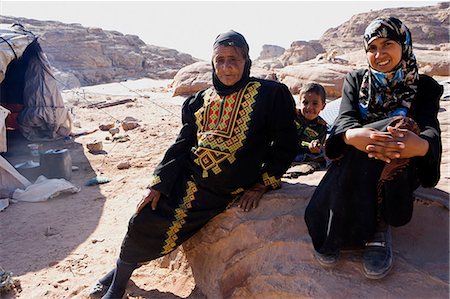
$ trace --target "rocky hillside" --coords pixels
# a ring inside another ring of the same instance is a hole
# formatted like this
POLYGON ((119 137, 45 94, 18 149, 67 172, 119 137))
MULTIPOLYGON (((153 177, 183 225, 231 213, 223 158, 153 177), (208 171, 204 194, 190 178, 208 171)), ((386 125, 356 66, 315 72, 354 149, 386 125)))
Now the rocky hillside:
POLYGON ((329 29, 324 33, 320 39, 320 43, 328 50, 337 48, 341 52, 350 52, 362 48, 362 36, 367 25, 374 19, 379 16, 396 16, 404 22, 410 30, 413 38, 413 42, 416 47, 419 45, 437 45, 449 42, 449 20, 450 10, 448 2, 444 2, 433 6, 415 7, 389 8, 355 15, 338 27, 329 29))
POLYGON ((39 41, 52 66, 58 70, 57 74, 58 79, 62 80, 70 87, 76 87, 82 85, 91 85, 129 79, 146 77, 164 79, 171 79, 180 68, 198 61, 190 55, 166 48, 146 44, 136 35, 125 35, 116 31, 109 31, 98 28, 87 28, 77 24, 69 24, 53 21, 43 21, 21 18, 0 16, 0 24, 20 23, 39 37, 39 41))

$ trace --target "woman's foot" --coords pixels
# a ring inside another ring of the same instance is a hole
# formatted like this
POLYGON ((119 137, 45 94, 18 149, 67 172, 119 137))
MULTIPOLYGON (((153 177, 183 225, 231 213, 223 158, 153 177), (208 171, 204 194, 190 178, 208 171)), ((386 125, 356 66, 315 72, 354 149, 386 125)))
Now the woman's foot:
POLYGON ((330 268, 336 265, 337 261, 338 261, 339 253, 327 254, 323 254, 316 251, 314 253, 315 258, 322 267, 326 268, 330 268))
POLYGON ((89 294, 89 298, 96 299, 102 298, 107 292, 109 287, 110 286, 104 285, 99 281, 94 285, 92 286, 90 291, 89 294))
POLYGON ((388 230, 376 232, 372 240, 366 243, 366 248, 363 255, 363 266, 364 274, 367 278, 372 279, 379 279, 385 277, 390 271, 392 267, 393 258, 392 249, 392 240, 390 231, 390 227, 386 229, 388 230))

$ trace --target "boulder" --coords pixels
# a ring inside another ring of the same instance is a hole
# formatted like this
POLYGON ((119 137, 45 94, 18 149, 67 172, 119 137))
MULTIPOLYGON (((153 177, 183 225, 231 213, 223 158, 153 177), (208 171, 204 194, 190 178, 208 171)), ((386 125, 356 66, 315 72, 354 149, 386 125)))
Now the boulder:
POLYGON ((257 60, 261 60, 270 59, 276 58, 282 55, 285 51, 286 50, 282 47, 275 45, 263 45, 262 48, 262 50, 257 60))
MULTIPOLYGON (((175 76, 173 81, 169 86, 174 89, 173 96, 186 95, 192 95, 201 90, 208 88, 212 85, 212 68, 210 62, 201 61, 185 67, 180 70, 175 76)), ((268 70, 255 65, 251 69, 251 76, 258 78, 272 80, 276 80, 277 76, 274 71, 268 70)))
POLYGON ((285 66, 291 65, 313 59, 320 53, 325 51, 321 44, 316 41, 296 41, 291 44, 291 46, 277 59, 285 66))
POLYGON ((315 82, 323 85, 327 94, 327 98, 337 98, 341 96, 344 79, 347 73, 354 69, 354 66, 331 63, 316 63, 314 60, 302 63, 288 66, 278 71, 278 77, 281 82, 287 85, 293 94, 298 94, 302 86, 310 82, 315 82))
POLYGON ((307 184, 289 182, 284 184, 282 189, 268 193, 263 197, 258 208, 246 213, 234 206, 216 217, 194 236, 184 243, 183 247, 197 286, 208 298, 379 298, 383 297, 398 298, 448 298, 448 210, 434 204, 416 202, 413 220, 405 227, 393 229, 394 254, 394 266, 390 275, 379 282, 366 279, 362 273, 362 256, 360 251, 342 251, 339 262, 334 270, 325 270, 316 261, 313 255, 313 248, 303 219, 305 209, 315 187, 307 184))
POLYGON ((179 70, 170 86, 174 89, 173 96, 184 95, 190 95, 194 94, 198 91, 207 88, 212 85, 212 74, 211 76, 212 68, 210 62, 200 61, 193 64, 187 66, 179 70))

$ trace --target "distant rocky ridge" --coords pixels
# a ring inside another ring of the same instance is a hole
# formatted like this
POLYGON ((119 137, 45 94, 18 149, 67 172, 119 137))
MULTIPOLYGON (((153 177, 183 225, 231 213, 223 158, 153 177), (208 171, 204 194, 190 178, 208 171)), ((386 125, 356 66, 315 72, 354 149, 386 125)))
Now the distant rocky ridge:
MULTIPOLYGON (((448 58, 450 53, 449 32, 449 18, 450 12, 449 3, 442 3, 432 6, 405 8, 391 8, 354 15, 350 20, 337 27, 327 30, 319 40, 305 41, 294 41, 287 50, 274 45, 264 45, 260 56, 253 61, 252 75, 261 78, 273 77, 287 85, 293 94, 298 94, 302 86, 309 82, 315 82, 324 85, 328 99, 335 99, 341 96, 342 85, 346 74, 354 69, 362 67, 367 65, 365 53, 362 49, 362 36, 367 25, 378 16, 395 16, 399 18, 410 28, 413 38, 414 50, 419 66, 419 72, 432 76, 450 76, 450 62, 448 58)), ((174 95, 191 94, 201 89, 211 85, 210 75, 206 76, 199 69, 194 71, 190 68, 181 69, 174 79, 172 86, 174 90, 174 95)), ((210 70, 203 65, 202 70, 210 70)))
POLYGON ((417 45, 435 45, 434 49, 440 49, 440 44, 449 42, 449 15, 450 13, 449 2, 444 2, 434 6, 414 7, 388 8, 355 15, 338 27, 329 29, 324 33, 320 39, 320 43, 327 49, 336 48, 341 53, 351 52, 362 47, 362 36, 369 22, 380 16, 395 16, 404 22, 410 30, 413 38, 413 42, 416 47, 421 47, 417 45))
POLYGON ((98 28, 87 28, 77 24, 69 24, 53 21, 43 21, 14 17, 0 16, 0 24, 20 23, 39 37, 39 41, 52 66, 57 69, 56 76, 70 88, 87 85, 92 85, 145 77, 160 79, 168 79, 173 78, 180 68, 198 61, 189 54, 181 53, 175 50, 146 44, 136 35, 125 35, 116 31, 109 31, 98 28))
MULTIPOLYGON (((253 62, 252 75, 260 78, 275 79, 287 85, 293 94, 297 94, 304 84, 311 81, 323 84, 330 99, 340 97, 345 74, 354 69, 367 65, 362 46, 362 35, 369 22, 379 16, 388 15, 399 17, 410 29, 413 35, 414 51, 419 64, 419 72, 434 76, 450 76, 450 63, 449 59, 450 47, 448 30, 450 10, 448 1, 433 6, 392 8, 357 14, 338 27, 327 30, 319 40, 305 41, 293 41, 288 49, 273 45, 264 45, 260 56, 253 62)), ((189 95, 212 85, 210 61, 201 61, 178 51, 146 44, 135 35, 125 35, 116 31, 108 31, 97 28, 86 28, 78 24, 68 24, 52 21, 38 21, 29 19, 0 16, 0 23, 21 23, 40 37, 40 42, 52 66, 58 70, 56 74, 59 80, 65 82, 66 87, 97 84, 146 77, 158 79, 175 79, 171 85, 175 95, 189 95)))

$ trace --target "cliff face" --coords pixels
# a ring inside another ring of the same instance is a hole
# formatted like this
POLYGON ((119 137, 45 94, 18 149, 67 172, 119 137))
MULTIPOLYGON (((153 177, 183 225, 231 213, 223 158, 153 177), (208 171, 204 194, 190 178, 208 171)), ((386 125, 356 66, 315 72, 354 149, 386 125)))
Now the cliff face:
POLYGON ((53 21, 40 21, 22 18, 1 16, 0 24, 20 23, 37 36, 42 47, 52 66, 67 77, 76 77, 81 85, 91 85, 135 78, 148 77, 158 79, 167 79, 172 78, 180 68, 198 61, 190 55, 166 48, 146 44, 136 35, 125 35, 116 31, 109 31, 98 28, 87 28, 77 24, 69 24, 53 21))
POLYGON ((426 45, 436 45, 449 42, 449 17, 450 13, 449 2, 433 6, 415 7, 391 8, 363 13, 355 15, 343 24, 335 28, 330 28, 324 33, 320 39, 320 43, 328 50, 332 49, 339 49, 339 52, 351 52, 362 47, 362 38, 365 29, 371 21, 380 16, 394 16, 400 19, 410 30, 413 38, 413 42, 416 47, 421 44, 426 45))

